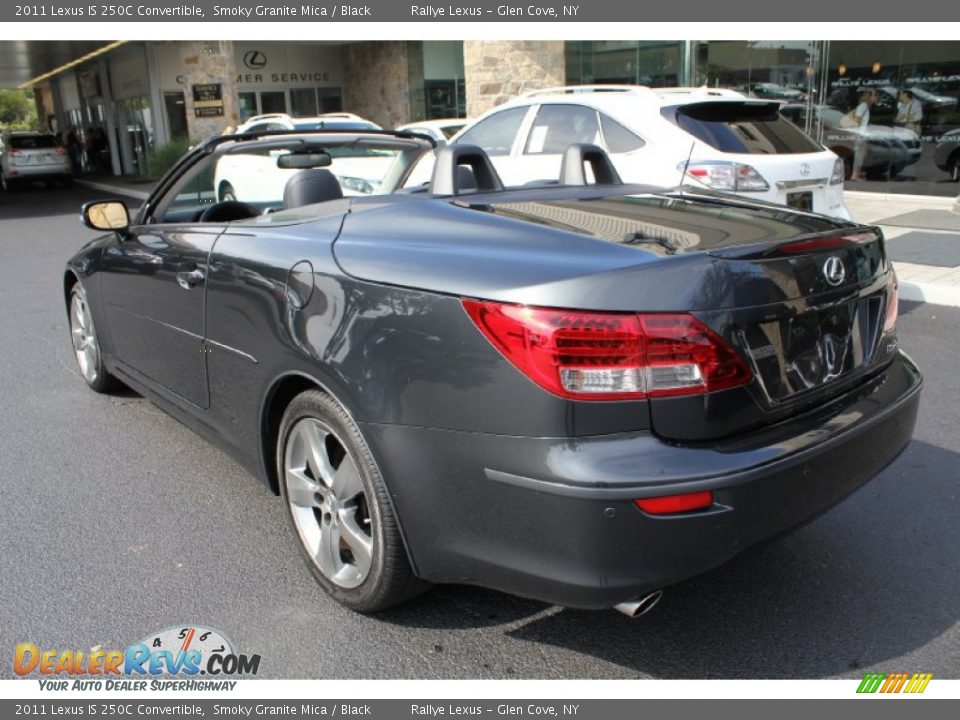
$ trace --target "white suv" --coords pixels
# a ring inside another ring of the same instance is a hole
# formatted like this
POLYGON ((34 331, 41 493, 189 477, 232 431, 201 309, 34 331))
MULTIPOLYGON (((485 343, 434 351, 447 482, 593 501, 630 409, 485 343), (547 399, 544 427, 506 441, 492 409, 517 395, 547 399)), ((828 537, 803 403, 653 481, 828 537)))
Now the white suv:
POLYGON ((847 219, 851 218, 843 200, 844 162, 778 113, 779 103, 749 98, 733 90, 698 88, 655 88, 611 85, 562 87, 528 93, 489 111, 455 136, 450 142, 478 145, 486 151, 507 186, 558 178, 563 150, 573 143, 592 143, 605 148, 624 182, 671 186, 695 184, 847 219))
POLYGON ((342 131, 353 130, 361 131, 366 130, 381 130, 379 126, 361 117, 351 113, 329 113, 317 116, 303 117, 293 117, 287 114, 275 113, 254 116, 248 119, 235 130, 237 134, 271 131, 296 130, 338 130, 342 131))
POLYGON ((72 166, 66 150, 52 134, 27 131, 17 131, 0 134, 0 186, 5 191, 9 191, 21 183, 30 183, 34 181, 56 182, 68 186, 73 184, 72 166))

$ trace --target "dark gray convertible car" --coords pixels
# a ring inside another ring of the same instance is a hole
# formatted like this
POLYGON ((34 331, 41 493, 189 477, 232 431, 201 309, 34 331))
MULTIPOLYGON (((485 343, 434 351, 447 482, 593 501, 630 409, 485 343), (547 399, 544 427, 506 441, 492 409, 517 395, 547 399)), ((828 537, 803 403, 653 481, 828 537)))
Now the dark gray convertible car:
POLYGON ((181 159, 132 218, 119 200, 90 203, 82 210, 85 224, 110 233, 88 244, 67 264, 63 288, 77 360, 89 386, 102 393, 121 381, 229 451, 284 499, 297 542, 319 584, 338 601, 361 612, 386 608, 435 583, 471 583, 565 605, 642 614, 656 602, 662 588, 722 564, 746 547, 796 527, 846 497, 897 457, 912 437, 922 377, 896 341, 897 283, 878 229, 733 197, 621 184, 604 151, 586 144, 568 149, 559 178, 505 189, 483 151, 467 145, 434 149, 430 140, 397 132, 226 135, 203 143, 181 159), (404 188, 415 162, 436 161, 430 184, 404 188))

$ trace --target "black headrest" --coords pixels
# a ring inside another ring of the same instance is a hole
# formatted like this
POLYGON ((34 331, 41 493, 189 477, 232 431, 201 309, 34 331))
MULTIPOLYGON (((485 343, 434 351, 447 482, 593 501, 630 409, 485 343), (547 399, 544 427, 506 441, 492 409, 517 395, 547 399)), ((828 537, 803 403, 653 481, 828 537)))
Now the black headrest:
POLYGON ((480 147, 466 144, 454 144, 443 147, 438 153, 431 181, 430 190, 433 195, 459 195, 465 190, 498 191, 503 189, 503 184, 486 153, 480 147), (466 174, 461 172, 459 168, 466 166, 473 173, 473 187, 462 185, 467 179, 466 174))
POLYGON ((283 198, 283 208, 288 209, 343 198, 343 192, 335 175, 327 169, 319 168, 313 168, 300 171, 289 179, 284 187, 283 198))
POLYGON ((468 165, 459 165, 456 170, 457 176, 457 183, 458 191, 462 193, 466 192, 475 191, 477 187, 476 179, 472 170, 468 165))
POLYGON ((208 207, 199 215, 198 222, 228 222, 255 217, 260 214, 258 210, 249 204, 239 201, 231 200, 229 201, 222 201, 208 207))
POLYGON ((560 173, 560 185, 588 185, 584 165, 589 162, 597 185, 620 185, 622 181, 607 153, 603 149, 596 145, 585 143, 577 143, 569 146, 564 153, 560 173))

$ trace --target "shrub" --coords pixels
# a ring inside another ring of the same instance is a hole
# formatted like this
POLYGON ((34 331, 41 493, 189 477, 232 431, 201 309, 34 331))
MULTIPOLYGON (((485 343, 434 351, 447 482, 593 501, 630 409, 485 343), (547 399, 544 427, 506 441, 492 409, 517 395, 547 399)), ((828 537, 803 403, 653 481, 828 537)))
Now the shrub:
POLYGON ((168 143, 154 148, 146 156, 146 176, 152 180, 159 180, 188 150, 191 144, 187 138, 177 138, 168 143))

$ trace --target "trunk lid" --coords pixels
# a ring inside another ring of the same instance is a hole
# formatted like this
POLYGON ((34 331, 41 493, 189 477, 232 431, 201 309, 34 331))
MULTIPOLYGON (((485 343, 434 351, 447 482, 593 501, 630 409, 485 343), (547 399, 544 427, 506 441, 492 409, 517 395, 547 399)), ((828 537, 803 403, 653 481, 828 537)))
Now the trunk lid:
POLYGON ((734 434, 794 415, 843 393, 888 361, 895 346, 883 332, 891 275, 879 230, 766 203, 753 203, 719 195, 639 194, 610 196, 597 187, 587 189, 544 189, 462 197, 455 201, 413 201, 394 204, 388 212, 364 212, 356 202, 333 251, 346 272, 362 278, 457 296, 543 307, 615 312, 692 314, 744 357, 754 375, 749 385, 698 395, 649 400, 654 432, 676 441, 705 441, 734 434), (416 232, 397 234, 407 213, 416 232))

